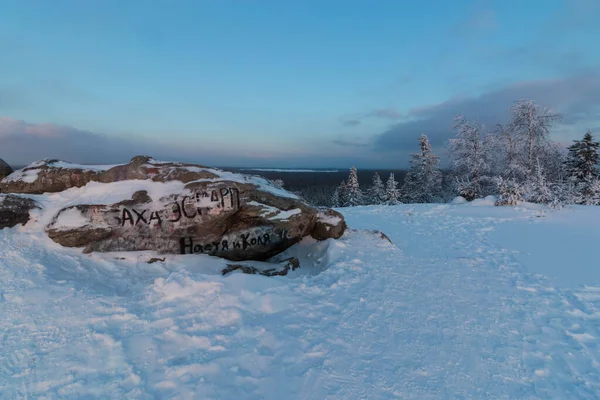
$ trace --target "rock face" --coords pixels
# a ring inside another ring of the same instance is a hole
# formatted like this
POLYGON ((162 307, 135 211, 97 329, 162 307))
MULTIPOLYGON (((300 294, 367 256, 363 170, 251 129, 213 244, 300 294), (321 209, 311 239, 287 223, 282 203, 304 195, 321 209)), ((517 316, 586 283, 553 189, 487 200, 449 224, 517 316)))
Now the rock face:
POLYGON ((95 166, 75 164, 53 159, 46 159, 32 164, 3 178, 0 172, 0 192, 9 193, 21 193, 36 194, 60 192, 72 187, 82 187, 93 181, 107 183, 128 180, 141 180, 150 179, 157 181, 178 180, 185 183, 200 179, 214 179, 218 177, 207 168, 198 165, 157 161, 147 156, 136 156, 128 164, 95 166))
POLYGON ((188 164, 158 163, 149 158, 136 158, 128 165, 114 167, 93 176, 93 180, 105 182, 129 179, 150 179, 158 181, 175 180, 183 182, 180 191, 151 196, 145 191, 137 191, 130 199, 112 204, 90 204, 67 207, 61 210, 47 227, 45 232, 56 242, 67 247, 83 247, 86 252, 136 251, 149 250, 173 254, 205 254, 222 257, 233 261, 250 260, 265 260, 281 252, 310 234, 319 240, 341 237, 346 227, 343 217, 333 210, 321 210, 308 205, 296 196, 273 185, 261 178, 227 172, 188 164))
POLYGON ((36 203, 30 199, 13 195, 0 195, 0 229, 10 228, 20 224, 24 225, 30 220, 30 211, 37 207, 36 203))
POLYGON ((0 180, 9 175, 13 172, 13 170, 10 166, 10 165, 5 162, 4 160, 0 159, 0 180))

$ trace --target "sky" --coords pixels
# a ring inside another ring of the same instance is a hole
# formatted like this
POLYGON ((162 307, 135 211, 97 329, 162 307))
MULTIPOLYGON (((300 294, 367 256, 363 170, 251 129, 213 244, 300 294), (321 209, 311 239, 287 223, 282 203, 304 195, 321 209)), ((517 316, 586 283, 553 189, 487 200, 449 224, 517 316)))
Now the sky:
POLYGON ((0 0, 0 157, 12 164, 26 164, 46 157, 91 163, 125 162, 137 154, 215 166, 264 167, 406 168, 410 153, 418 150, 418 138, 423 132, 430 138, 434 151, 444 159, 446 141, 453 136, 452 119, 458 112, 492 126, 506 120, 510 103, 526 97, 565 115, 563 122, 552 130, 553 139, 565 144, 582 136, 589 128, 600 136, 600 0, 505 0, 501 1, 431 0, 263 0, 128 0, 0 0))

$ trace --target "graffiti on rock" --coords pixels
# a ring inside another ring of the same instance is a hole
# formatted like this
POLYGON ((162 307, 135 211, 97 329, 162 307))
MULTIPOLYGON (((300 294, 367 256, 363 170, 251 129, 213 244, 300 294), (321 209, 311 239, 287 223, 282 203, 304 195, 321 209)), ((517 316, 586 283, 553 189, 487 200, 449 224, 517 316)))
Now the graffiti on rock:
POLYGON ((132 207, 123 207, 117 219, 118 223, 121 227, 133 227, 141 225, 160 226, 165 222, 175 223, 186 220, 209 215, 217 215, 225 211, 234 211, 240 208, 240 194, 238 189, 233 187, 199 191, 191 195, 187 195, 167 204, 166 207, 159 210, 141 209, 137 209, 132 207))
POLYGON ((221 252, 232 250, 247 250, 259 246, 268 247, 273 244, 285 241, 291 239, 292 237, 288 230, 270 227, 256 228, 250 231, 242 232, 225 237, 218 241, 206 243, 195 241, 194 237, 182 237, 180 240, 180 254, 215 254, 221 252))

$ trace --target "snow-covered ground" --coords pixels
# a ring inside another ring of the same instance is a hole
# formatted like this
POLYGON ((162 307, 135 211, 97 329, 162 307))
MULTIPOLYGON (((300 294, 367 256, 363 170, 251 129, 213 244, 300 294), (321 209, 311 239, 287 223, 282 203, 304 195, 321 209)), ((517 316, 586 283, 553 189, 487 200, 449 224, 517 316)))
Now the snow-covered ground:
POLYGON ((600 399, 600 262, 597 247, 600 242, 600 207, 577 207, 548 213, 538 207, 500 208, 481 201, 474 204, 375 206, 341 209, 353 229, 379 229, 388 235, 395 246, 366 231, 349 231, 342 240, 315 243, 308 240, 287 252, 302 257, 302 268, 285 277, 252 276, 234 273, 223 278, 218 272, 223 263, 206 256, 171 256, 163 263, 145 263, 152 254, 82 254, 79 250, 59 248, 31 226, 0 231, 0 398, 227 399, 600 399))

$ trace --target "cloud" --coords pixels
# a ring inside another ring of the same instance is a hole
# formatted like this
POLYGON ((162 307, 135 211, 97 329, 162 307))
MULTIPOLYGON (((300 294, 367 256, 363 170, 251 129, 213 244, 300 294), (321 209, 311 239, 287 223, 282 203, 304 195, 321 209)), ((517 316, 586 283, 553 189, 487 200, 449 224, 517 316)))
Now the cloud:
POLYGON ((414 148, 418 135, 423 132, 428 136, 433 146, 442 147, 453 134, 452 127, 453 118, 461 112, 469 118, 475 118, 488 127, 492 127, 497 123, 505 122, 508 117, 508 109, 513 102, 522 98, 530 98, 545 106, 550 107, 564 114, 564 123, 570 131, 565 130, 564 126, 556 132, 560 135, 555 140, 563 140, 566 132, 572 132, 576 136, 590 126, 596 126, 600 118, 600 67, 563 79, 547 80, 524 82, 507 86, 498 90, 488 92, 476 97, 454 98, 439 104, 416 108, 409 111, 407 119, 392 126, 375 137, 373 144, 377 150, 404 150, 414 148))
POLYGON ((377 119, 392 120, 397 120, 403 117, 402 115, 394 109, 386 108, 384 109, 374 109, 366 113, 358 114, 352 114, 340 117, 339 120, 342 125, 348 127, 355 127, 361 124, 366 119, 373 118, 377 119))
POLYGON ((357 147, 365 147, 369 146, 369 143, 361 143, 352 141, 342 140, 333 140, 332 143, 342 146, 357 147))

